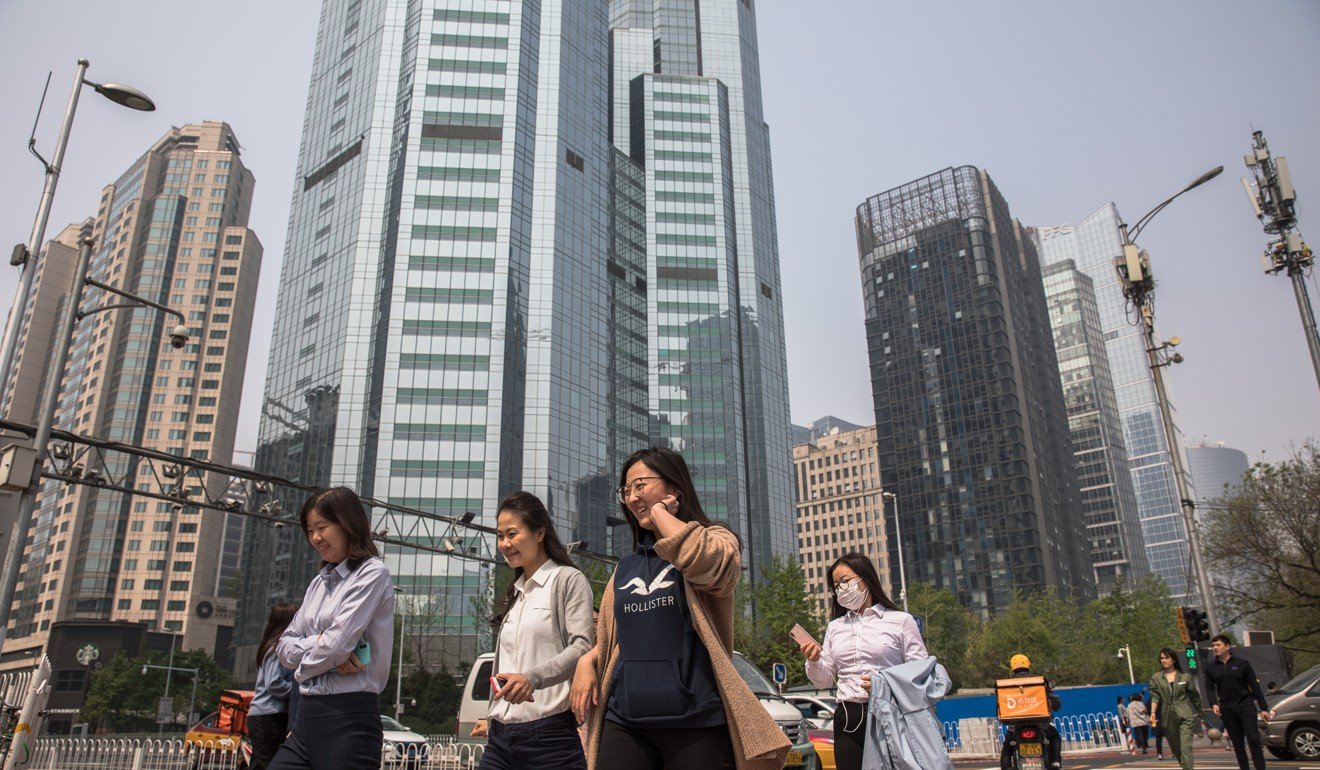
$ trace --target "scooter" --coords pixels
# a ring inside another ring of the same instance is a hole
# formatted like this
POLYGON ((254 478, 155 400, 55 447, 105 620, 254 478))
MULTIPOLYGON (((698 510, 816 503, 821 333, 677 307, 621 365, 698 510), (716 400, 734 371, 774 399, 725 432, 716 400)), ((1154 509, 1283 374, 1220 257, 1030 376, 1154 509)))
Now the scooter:
POLYGON ((1021 723, 1009 727, 1001 757, 1001 770, 1048 770, 1047 759, 1050 754, 1050 740, 1043 725, 1034 723, 1021 723))

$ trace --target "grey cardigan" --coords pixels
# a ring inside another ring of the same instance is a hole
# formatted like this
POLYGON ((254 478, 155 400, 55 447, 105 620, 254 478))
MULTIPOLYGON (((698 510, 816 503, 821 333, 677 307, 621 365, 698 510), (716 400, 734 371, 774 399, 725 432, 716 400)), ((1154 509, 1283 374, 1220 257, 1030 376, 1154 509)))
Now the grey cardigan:
MULTIPOLYGON (((541 640, 532 647, 535 659, 543 662, 522 673, 535 690, 571 680, 579 658, 591 649, 594 643, 594 625, 592 621, 593 595, 585 575, 574 567, 562 564, 553 581, 554 610, 551 614, 555 632, 553 639, 541 640)), ((500 673, 499 650, 499 637, 509 616, 507 610, 496 635, 493 673, 500 673)))

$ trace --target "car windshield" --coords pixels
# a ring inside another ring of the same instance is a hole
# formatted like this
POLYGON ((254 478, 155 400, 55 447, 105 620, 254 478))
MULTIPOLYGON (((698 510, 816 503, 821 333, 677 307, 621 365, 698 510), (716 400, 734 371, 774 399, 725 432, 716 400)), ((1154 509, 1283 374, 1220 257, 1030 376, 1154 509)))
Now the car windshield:
POLYGON ((406 732, 411 732, 411 730, 394 719, 383 715, 381 717, 383 729, 386 730, 406 732))
POLYGON ((758 695, 773 695, 777 694, 775 689, 758 669, 740 653, 734 652, 733 661, 737 671, 752 691, 758 695))
POLYGON ((1320 675, 1320 665, 1316 665, 1306 671, 1283 685, 1272 692, 1272 694, 1294 694, 1302 691, 1315 682, 1320 675))

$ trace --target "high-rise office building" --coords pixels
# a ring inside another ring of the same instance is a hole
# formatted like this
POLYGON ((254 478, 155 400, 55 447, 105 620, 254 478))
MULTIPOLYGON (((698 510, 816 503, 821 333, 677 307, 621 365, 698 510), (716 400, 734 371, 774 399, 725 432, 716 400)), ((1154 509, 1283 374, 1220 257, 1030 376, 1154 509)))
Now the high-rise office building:
POLYGON ((1141 523, 1142 535, 1149 569, 1165 581, 1176 600, 1188 596, 1189 548, 1169 451, 1182 445, 1182 436, 1166 437, 1148 361, 1143 331, 1130 314, 1112 260, 1122 254, 1121 218, 1112 202, 1099 209, 1075 226, 1034 227, 1043 264, 1070 260, 1092 280, 1106 346, 1141 523))
MULTIPOLYGON (((897 602, 900 597, 897 571, 889 569, 887 537, 874 427, 835 428, 824 430, 811 441, 793 446, 794 475, 797 498, 798 551, 807 585, 807 594, 812 600, 822 621, 829 620, 829 567, 842 554, 859 551, 871 559, 890 597, 897 602)), ((817 426, 832 418, 825 418, 812 424, 817 426)))
MULTIPOLYGON (((500 496, 524 488, 544 498, 565 541, 585 540, 596 552, 630 544, 612 493, 622 458, 649 442, 678 448, 692 466, 705 509, 739 530, 750 556, 793 553, 786 384, 766 128, 761 117, 752 10, 745 2, 587 4, 572 2, 325 0, 312 75, 256 461, 258 469, 317 485, 345 484, 390 503, 492 525, 500 496), (617 42, 628 36, 639 43, 628 57, 617 42)), ((463 660, 480 637, 469 601, 488 575, 464 558, 392 546, 385 556, 412 609, 429 617, 415 627, 463 660)), ((252 647, 271 602, 300 596, 315 564, 300 537, 251 529, 244 547, 247 592, 240 604, 240 643, 252 647)))
MULTIPOLYGON (((146 308, 122 308, 90 313, 76 325, 65 372, 32 375, 62 340, 37 339, 55 325, 34 319, 51 318, 66 301, 73 274, 68 252, 77 234, 72 227, 47 246, 28 309, 7 413, 12 419, 32 423, 35 400, 31 395, 42 376, 63 376, 55 426, 75 433, 193 458, 228 463, 233 449, 263 247, 247 226, 255 179, 242 163, 239 142, 227 123, 208 121, 170 130, 104 191, 91 225, 94 242, 88 275, 185 313, 191 340, 181 350, 172 346, 168 334, 178 321, 146 308)), ((226 659, 235 603, 221 586, 224 519, 189 507, 132 497, 113 490, 47 480, 42 487, 14 603, 12 627, 3 647, 7 661, 55 643, 53 626, 65 621, 126 621, 181 635, 180 649, 200 648, 226 659)), ((112 479, 138 473, 125 456, 110 453, 105 463, 112 479)), ((89 286, 80 305, 86 312, 121 300, 89 286)), ((55 672, 60 687, 73 688, 83 671, 55 672)), ((133 483, 153 485, 160 481, 145 476, 133 483)))
MULTIPOLYGON (((1008 606, 1014 591, 1053 588, 1064 595, 1091 596, 1094 592, 1068 427, 1039 265, 1033 244, 1010 214, 1006 201, 985 172, 968 166, 945 170, 867 199, 855 213, 876 420, 878 459, 884 488, 897 494, 908 583, 922 581, 951 590, 972 610, 988 617, 1008 606)), ((889 543, 890 564, 897 563, 897 542, 889 543)))
POLYGON ((1070 431, 1090 552, 1091 565, 1099 594, 1108 594, 1120 579, 1128 583, 1143 578, 1148 572, 1137 504, 1092 280, 1069 259, 1045 266, 1042 271, 1070 431))
POLYGON ((1229 447, 1222 442, 1201 441, 1186 447, 1187 469, 1195 484, 1198 509, 1221 505, 1219 499, 1231 496, 1238 492, 1250 467, 1248 456, 1240 450, 1229 447))

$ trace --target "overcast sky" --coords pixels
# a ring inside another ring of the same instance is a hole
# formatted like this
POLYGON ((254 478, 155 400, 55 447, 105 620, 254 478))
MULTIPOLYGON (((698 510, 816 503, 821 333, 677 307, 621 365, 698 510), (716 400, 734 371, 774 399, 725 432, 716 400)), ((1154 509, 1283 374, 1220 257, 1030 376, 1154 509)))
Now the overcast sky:
MULTIPOLYGON (((1320 237, 1320 4, 1303 0, 1258 2, 1109 0, 1092 3, 1039 1, 762 0, 757 4, 765 114, 771 128, 793 420, 802 424, 829 413, 859 424, 873 424, 852 213, 865 198, 950 166, 970 164, 986 169, 1024 225, 1076 224, 1110 200, 1130 222, 1212 166, 1225 165, 1223 176, 1172 205, 1143 234, 1157 281, 1157 320, 1164 334, 1182 336, 1185 362, 1167 373, 1183 432, 1274 460, 1320 432, 1320 398, 1289 281, 1262 273, 1258 256, 1267 241, 1238 181, 1253 129, 1264 130, 1275 155, 1287 155, 1299 196, 1300 225, 1320 237)), ((266 247, 237 448, 253 449, 319 6, 314 0, 239 0, 201 5, 153 0, 3 0, 0 4, 0 85, 7 105, 0 129, 0 236, 5 250, 29 237, 42 183, 42 168, 26 149, 46 73, 53 71, 50 96, 36 134, 38 150, 50 156, 78 57, 90 59, 89 80, 129 83, 149 93, 160 107, 156 114, 131 113, 84 89, 47 236, 95 210, 100 191, 170 127, 210 118, 231 123, 257 181, 251 226, 266 247)), ((19 272, 0 262, 0 309, 11 304, 19 272)))

